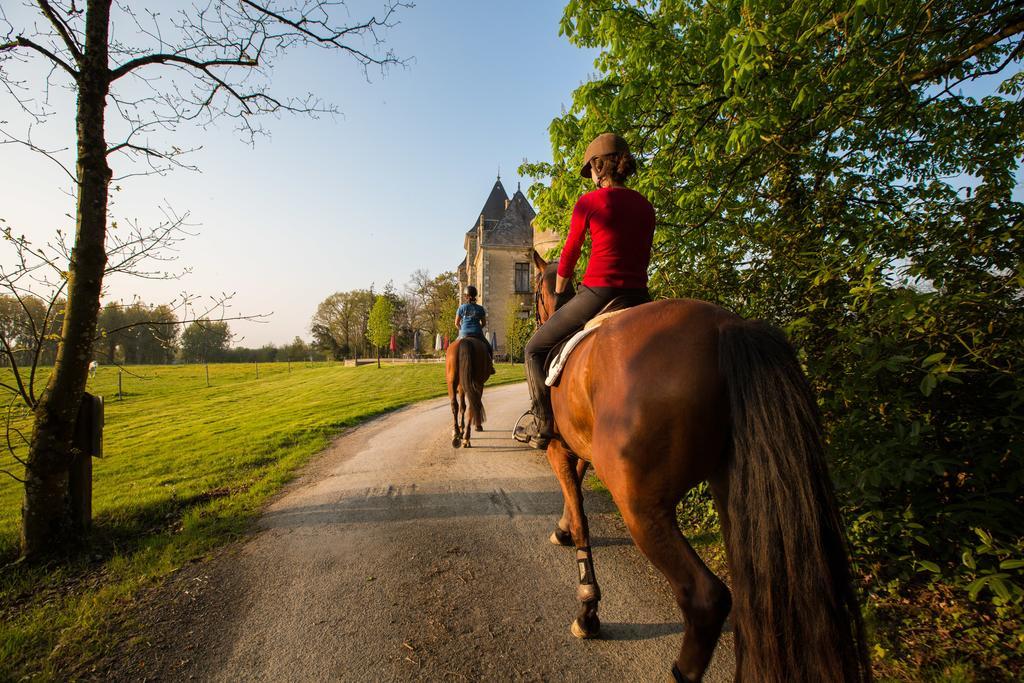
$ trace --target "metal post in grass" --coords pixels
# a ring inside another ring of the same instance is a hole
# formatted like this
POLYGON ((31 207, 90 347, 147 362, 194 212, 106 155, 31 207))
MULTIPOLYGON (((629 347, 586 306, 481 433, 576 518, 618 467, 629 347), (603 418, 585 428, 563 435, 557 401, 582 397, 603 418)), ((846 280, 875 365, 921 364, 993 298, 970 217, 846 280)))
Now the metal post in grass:
POLYGON ((258 362, 254 362, 256 379, 259 379, 259 371, 258 362))
POLYGON ((206 385, 209 389, 210 386, 209 373, 209 365, 207 361, 205 364, 206 385))
POLYGON ((123 400, 122 389, 122 376, 123 372, 120 367, 118 370, 118 400, 123 400))

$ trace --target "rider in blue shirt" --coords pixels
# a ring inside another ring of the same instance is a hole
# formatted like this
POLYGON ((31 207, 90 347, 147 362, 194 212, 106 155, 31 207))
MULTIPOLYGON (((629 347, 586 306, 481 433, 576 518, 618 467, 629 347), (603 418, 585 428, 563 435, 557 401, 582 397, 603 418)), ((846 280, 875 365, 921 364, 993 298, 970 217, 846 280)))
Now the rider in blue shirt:
POLYGON ((493 350, 482 329, 486 324, 486 311, 483 306, 476 303, 478 291, 475 286, 471 285, 466 288, 466 297, 467 301, 458 308, 456 316, 456 324, 459 328, 459 338, 473 337, 485 343, 491 363, 490 373, 494 374, 493 361, 493 350))

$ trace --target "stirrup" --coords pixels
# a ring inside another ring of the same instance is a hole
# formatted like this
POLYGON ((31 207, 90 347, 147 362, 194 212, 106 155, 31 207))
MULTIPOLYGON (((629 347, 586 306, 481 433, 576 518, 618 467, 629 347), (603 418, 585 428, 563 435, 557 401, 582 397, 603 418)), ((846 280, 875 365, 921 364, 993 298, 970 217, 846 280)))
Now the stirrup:
POLYGON ((518 419, 513 429, 512 436, 515 441, 526 444, 533 435, 537 433, 535 418, 531 410, 528 410, 518 419))

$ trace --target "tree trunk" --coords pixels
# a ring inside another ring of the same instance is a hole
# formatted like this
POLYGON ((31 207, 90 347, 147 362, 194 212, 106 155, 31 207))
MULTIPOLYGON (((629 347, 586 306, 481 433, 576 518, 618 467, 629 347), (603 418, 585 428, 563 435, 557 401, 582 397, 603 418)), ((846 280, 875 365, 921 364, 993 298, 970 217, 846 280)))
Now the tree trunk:
POLYGON ((76 122, 78 194, 76 216, 76 237, 68 269, 67 306, 53 372, 35 410, 35 420, 27 464, 21 539, 22 556, 29 559, 59 551, 74 541, 68 484, 75 419, 84 392, 97 324, 103 275, 106 263, 105 236, 109 185, 111 174, 106 157, 104 110, 109 89, 108 40, 110 0, 89 0, 86 11, 85 48, 77 80, 78 97, 76 122))

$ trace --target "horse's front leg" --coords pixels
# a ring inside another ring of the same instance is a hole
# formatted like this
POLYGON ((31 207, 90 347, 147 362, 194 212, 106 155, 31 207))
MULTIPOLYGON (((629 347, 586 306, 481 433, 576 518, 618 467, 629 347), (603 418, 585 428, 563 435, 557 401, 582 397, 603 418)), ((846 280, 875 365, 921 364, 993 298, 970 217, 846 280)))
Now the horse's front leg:
MULTIPOLYGON (((482 413, 477 413, 475 416, 475 429, 478 433, 483 431, 482 423, 483 421, 483 417, 482 413)), ((482 405, 483 383, 481 381, 480 390, 480 400, 482 405)))
MULTIPOLYGON (((556 525, 556 529, 552 533, 549 539, 552 544, 568 547, 574 546, 569 524, 568 499, 564 499, 562 514, 556 525)), ((590 462, 577 457, 576 460, 576 475, 581 485, 584 480, 590 462)))
POLYGON ((559 441, 554 440, 548 445, 547 456, 553 470, 560 483, 565 503, 564 509, 573 543, 576 549, 576 561, 578 582, 577 595, 580 605, 579 613, 571 626, 571 631, 577 638, 591 638, 599 636, 600 624, 598 616, 598 605, 601 595, 594 571, 588 524, 583 508, 581 480, 577 473, 586 469, 579 467, 577 458, 559 441))

